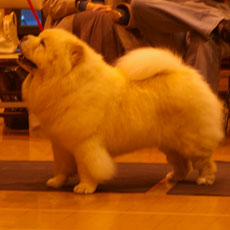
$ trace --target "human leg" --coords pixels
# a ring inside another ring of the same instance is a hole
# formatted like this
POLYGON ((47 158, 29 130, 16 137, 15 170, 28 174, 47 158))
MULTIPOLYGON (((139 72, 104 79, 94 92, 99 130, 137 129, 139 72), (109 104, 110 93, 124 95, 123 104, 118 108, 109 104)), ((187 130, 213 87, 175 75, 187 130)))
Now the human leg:
POLYGON ((137 27, 141 32, 144 38, 151 46, 158 47, 165 47, 179 54, 183 55, 185 47, 185 35, 189 28, 187 25, 170 16, 169 14, 156 8, 152 6, 152 2, 148 2, 146 1, 142 2, 137 0, 131 1, 131 6, 133 14, 134 19, 137 27))
POLYGON ((73 26, 73 33, 86 42, 96 51, 102 54, 105 60, 109 63, 113 62, 117 58, 121 56, 124 52, 124 50, 121 42, 115 25, 113 21, 111 16, 105 12, 97 11, 85 11, 75 15, 73 26))
POLYGON ((219 92, 218 91, 219 81, 219 77, 221 58, 221 52, 220 47, 216 41, 210 37, 208 40, 197 34, 192 32, 187 34, 186 42, 186 46, 187 45, 185 54, 184 59, 186 63, 192 66, 200 72, 204 79, 210 86, 215 93, 219 92))
POLYGON ((208 82, 213 91, 217 93, 218 89, 220 64, 221 56, 220 47, 213 37, 212 31, 216 28, 217 24, 223 19, 224 15, 222 11, 212 6, 204 4, 201 7, 198 2, 192 2, 188 3, 188 1, 172 2, 165 0, 158 0, 154 1, 144 0, 133 0, 132 3, 133 15, 138 28, 142 31, 145 38, 152 46, 166 47, 179 54, 184 58, 185 62, 197 69, 203 75, 204 80, 208 82), (198 6, 205 10, 201 12, 199 9, 198 11, 198 6))
POLYGON ((162 33, 170 33, 187 32, 185 31, 193 30, 205 37, 208 37, 211 33, 217 26, 225 17, 226 10, 217 8, 218 4, 216 2, 216 6, 207 2, 203 2, 182 0, 178 1, 156 0, 152 1, 148 0, 132 0, 131 5, 132 10, 134 19, 137 25, 141 29, 146 26, 150 32, 156 31, 162 33))

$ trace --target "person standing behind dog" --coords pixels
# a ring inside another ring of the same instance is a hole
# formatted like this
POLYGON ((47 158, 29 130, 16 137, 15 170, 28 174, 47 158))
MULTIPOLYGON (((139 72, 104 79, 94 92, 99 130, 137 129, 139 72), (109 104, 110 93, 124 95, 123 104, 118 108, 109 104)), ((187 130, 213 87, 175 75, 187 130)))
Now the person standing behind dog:
POLYGON ((116 5, 119 5, 119 3, 129 3, 129 0, 98 0, 94 1, 66 0, 43 0, 43 12, 46 19, 45 24, 45 28, 63 28, 73 33, 86 42, 93 48, 104 56, 106 62, 111 63, 116 59, 124 54, 125 51, 130 50, 137 47, 142 46, 143 42, 140 37, 137 31, 133 32, 127 29, 129 20, 129 12, 122 12, 127 10, 125 7, 115 9, 116 5), (121 17, 123 14, 128 16, 124 17, 121 17))

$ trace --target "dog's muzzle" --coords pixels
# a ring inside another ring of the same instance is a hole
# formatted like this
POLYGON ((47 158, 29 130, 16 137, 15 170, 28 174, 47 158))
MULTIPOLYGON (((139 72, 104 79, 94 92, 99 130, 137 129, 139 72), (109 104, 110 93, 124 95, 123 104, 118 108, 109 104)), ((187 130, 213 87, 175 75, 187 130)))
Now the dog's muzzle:
POLYGON ((18 56, 18 60, 17 60, 20 66, 22 66, 24 68, 28 69, 32 70, 30 69, 35 69, 37 68, 36 64, 35 64, 24 56, 25 55, 21 54, 18 56))
MULTIPOLYGON (((30 70, 35 69, 37 68, 36 64, 35 64, 30 60, 25 57, 22 51, 21 52, 22 53, 18 56, 18 60, 17 61, 19 65, 23 68, 28 71, 32 71, 30 70)), ((25 36, 21 39, 20 44, 20 49, 21 51, 22 49, 22 47, 21 46, 24 41, 25 43, 28 38, 28 36, 25 36)))

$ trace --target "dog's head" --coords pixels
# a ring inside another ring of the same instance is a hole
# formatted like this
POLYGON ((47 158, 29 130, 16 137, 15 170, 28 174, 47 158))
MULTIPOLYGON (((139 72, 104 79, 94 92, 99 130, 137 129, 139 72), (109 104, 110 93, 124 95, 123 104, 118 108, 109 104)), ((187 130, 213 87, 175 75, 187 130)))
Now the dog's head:
POLYGON ((21 55, 19 56, 18 63, 25 69, 30 72, 39 70, 46 71, 50 70, 54 73, 58 72, 64 75, 68 73, 77 65, 81 62, 84 57, 84 49, 88 48, 82 41, 75 36, 68 32, 60 29, 49 29, 40 33, 39 36, 28 35, 23 38, 20 43, 21 55))

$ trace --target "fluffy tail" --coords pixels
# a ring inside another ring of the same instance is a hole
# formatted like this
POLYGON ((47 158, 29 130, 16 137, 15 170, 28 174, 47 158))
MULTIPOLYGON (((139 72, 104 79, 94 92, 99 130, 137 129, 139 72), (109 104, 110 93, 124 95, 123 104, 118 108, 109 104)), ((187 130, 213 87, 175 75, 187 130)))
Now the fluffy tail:
POLYGON ((178 57, 169 51, 165 49, 161 49, 153 48, 147 47, 149 48, 143 48, 137 49, 128 53, 117 61, 116 66, 131 80, 143 80, 152 77, 161 73, 166 73, 176 69, 182 65, 182 60, 178 57))

